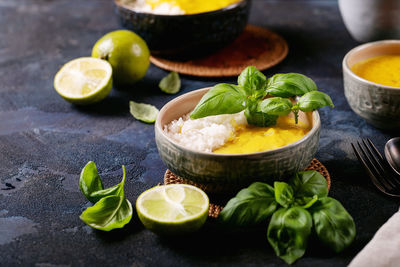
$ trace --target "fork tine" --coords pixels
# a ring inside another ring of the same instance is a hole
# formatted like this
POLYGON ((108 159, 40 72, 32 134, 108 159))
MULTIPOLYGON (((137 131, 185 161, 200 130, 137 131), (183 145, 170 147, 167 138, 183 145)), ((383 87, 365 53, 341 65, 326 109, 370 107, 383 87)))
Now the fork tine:
MULTIPOLYGON (((358 159, 363 166, 367 172, 372 181, 377 188, 381 191, 385 193, 387 191, 383 186, 378 180, 372 170, 373 169, 370 169, 368 165, 365 161, 361 155, 361 154, 353 143, 351 143, 351 145, 358 159)), ((357 143, 359 146, 361 145, 357 142, 357 143)))
POLYGON ((366 139, 367 141, 362 140, 365 146, 367 147, 368 151, 378 165, 380 169, 383 174, 383 178, 394 187, 400 187, 400 183, 398 179, 394 176, 389 165, 388 164, 384 159, 380 153, 370 139, 366 139))

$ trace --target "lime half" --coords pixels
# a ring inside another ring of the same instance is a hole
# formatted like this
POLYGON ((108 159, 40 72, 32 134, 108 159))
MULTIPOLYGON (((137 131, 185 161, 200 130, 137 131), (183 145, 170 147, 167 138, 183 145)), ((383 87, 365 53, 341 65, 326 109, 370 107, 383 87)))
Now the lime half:
POLYGON ((142 193, 138 198, 136 202, 136 207, 138 215, 140 219, 146 228, 158 234, 164 235, 183 234, 193 232, 201 228, 208 216, 209 200, 206 194, 200 189, 191 185, 179 184, 157 186, 142 193))
POLYGON ((135 101, 131 101, 129 102, 130 106, 130 112, 133 116, 135 118, 138 120, 148 123, 154 123, 157 117, 159 111, 155 106, 148 104, 133 102, 135 101))
POLYGON ((72 103, 82 105, 94 103, 100 101, 106 97, 112 89, 112 67, 107 61, 95 58, 87 57, 81 57, 73 60, 67 63, 59 70, 54 79, 54 86, 57 92, 66 100, 72 103))

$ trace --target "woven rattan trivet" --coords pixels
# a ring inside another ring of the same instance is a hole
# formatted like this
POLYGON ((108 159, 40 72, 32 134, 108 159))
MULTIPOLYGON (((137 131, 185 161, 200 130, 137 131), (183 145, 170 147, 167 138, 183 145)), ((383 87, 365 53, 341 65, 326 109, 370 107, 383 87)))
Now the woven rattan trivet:
MULTIPOLYGON (((169 170, 167 168, 167 170, 164 176, 164 184, 188 184, 196 186, 200 188, 206 192, 207 194, 208 185, 202 185, 178 176, 173 173, 169 170)), ((315 170, 319 172, 326 178, 328 185, 328 191, 330 188, 331 184, 331 180, 330 175, 328 171, 324 165, 316 159, 314 158, 310 164, 306 169, 307 170, 315 170)), ((215 203, 210 203, 209 212, 209 217, 216 218, 218 217, 218 215, 223 208, 223 204, 215 203)), ((213 202, 212 195, 211 198, 211 202, 213 202)))
POLYGON ((261 27, 251 25, 247 25, 242 34, 233 42, 229 45, 211 55, 202 58, 186 61, 175 61, 151 56, 150 60, 154 65, 167 70, 194 76, 209 77, 238 76, 244 68, 250 65, 256 66, 260 70, 264 70, 277 64, 285 58, 288 52, 288 46, 285 40, 277 34, 261 27))

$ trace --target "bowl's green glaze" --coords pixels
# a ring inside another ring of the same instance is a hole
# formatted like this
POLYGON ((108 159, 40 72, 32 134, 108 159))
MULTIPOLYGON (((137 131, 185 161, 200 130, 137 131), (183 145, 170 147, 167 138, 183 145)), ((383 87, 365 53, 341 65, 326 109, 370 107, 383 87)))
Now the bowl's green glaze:
POLYGON ((155 137, 159 153, 163 161, 171 171, 178 175, 199 183, 210 185, 225 185, 229 188, 241 188, 255 181, 264 181, 279 180, 289 178, 296 172, 306 168, 313 158, 318 148, 321 124, 318 112, 314 111, 312 115, 312 122, 313 127, 307 135, 298 141, 289 145, 280 148, 262 152, 242 154, 219 154, 195 151, 184 147, 171 140, 163 131, 163 127, 170 122, 190 112, 195 106, 203 95, 207 92, 208 88, 194 91, 183 95, 167 103, 161 110, 158 116, 155 127, 155 137))

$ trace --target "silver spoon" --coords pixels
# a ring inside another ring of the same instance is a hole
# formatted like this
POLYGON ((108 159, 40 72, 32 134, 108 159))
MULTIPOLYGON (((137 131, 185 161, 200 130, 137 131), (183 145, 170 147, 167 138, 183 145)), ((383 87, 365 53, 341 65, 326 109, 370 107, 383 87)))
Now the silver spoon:
POLYGON ((386 143, 384 150, 385 156, 390 165, 394 171, 400 174, 400 137, 396 137, 391 139, 386 143))

